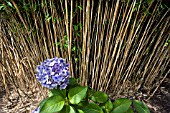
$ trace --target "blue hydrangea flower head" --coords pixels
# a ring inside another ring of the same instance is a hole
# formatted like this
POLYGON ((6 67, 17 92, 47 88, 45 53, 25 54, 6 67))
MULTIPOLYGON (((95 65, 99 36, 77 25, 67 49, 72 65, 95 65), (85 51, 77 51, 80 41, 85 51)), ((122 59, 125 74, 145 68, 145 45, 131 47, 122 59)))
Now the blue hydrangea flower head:
POLYGON ((42 85, 43 86, 48 88, 51 89, 59 87, 60 89, 64 89, 66 88, 69 81, 70 72, 69 71, 69 64, 66 63, 65 59, 61 58, 59 58, 55 57, 55 58, 50 59, 46 59, 43 63, 42 61, 41 64, 37 66, 36 70, 37 72, 36 77, 38 80, 42 85))

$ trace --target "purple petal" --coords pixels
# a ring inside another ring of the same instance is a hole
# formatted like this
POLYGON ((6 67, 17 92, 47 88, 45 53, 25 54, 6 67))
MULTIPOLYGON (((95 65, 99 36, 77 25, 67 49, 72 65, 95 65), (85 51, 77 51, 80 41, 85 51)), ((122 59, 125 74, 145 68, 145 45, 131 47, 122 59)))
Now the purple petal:
POLYGON ((40 113, 40 108, 38 106, 36 109, 31 112, 33 113, 40 113))
POLYGON ((65 89, 67 86, 68 85, 64 83, 60 85, 60 90, 65 89))

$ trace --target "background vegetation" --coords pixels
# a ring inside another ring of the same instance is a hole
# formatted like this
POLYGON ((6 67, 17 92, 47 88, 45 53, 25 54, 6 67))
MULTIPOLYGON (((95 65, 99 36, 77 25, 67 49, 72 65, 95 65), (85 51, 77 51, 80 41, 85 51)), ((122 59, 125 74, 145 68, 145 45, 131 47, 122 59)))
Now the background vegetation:
MULTIPOLYGON (((28 96, 32 94, 36 89, 43 90, 41 86, 37 82, 35 75, 35 69, 38 64, 47 58, 51 58, 56 56, 66 58, 70 65, 71 77, 80 78, 81 85, 87 85, 97 90, 103 91, 115 98, 125 96, 125 97, 134 96, 136 93, 141 91, 147 94, 151 97, 165 78, 166 78, 170 71, 168 65, 170 61, 170 36, 169 32, 170 24, 170 10, 166 3, 155 0, 133 0, 135 1, 127 0, 80 0, 55 0, 10 0, 12 1, 2 0, 0 4, 0 80, 9 95, 9 85, 13 86, 16 92, 21 91, 28 96)), ((40 93, 45 96, 47 92, 43 91, 40 93)))

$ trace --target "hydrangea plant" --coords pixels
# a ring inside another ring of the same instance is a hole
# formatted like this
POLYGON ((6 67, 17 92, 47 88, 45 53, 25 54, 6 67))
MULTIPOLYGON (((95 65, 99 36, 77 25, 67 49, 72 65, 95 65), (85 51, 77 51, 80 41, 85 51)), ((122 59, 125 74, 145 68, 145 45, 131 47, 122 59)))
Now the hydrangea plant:
POLYGON ((69 69, 69 65, 63 58, 59 58, 55 57, 56 58, 48 59, 46 60, 39 65, 37 66, 36 70, 37 72, 36 77, 38 80, 42 85, 50 90, 49 97, 43 100, 38 106, 32 113, 134 113, 134 110, 138 112, 139 113, 150 113, 149 109, 143 101, 142 102, 137 100, 130 100, 126 98, 121 98, 114 101, 108 97, 106 93, 98 91, 94 91, 93 89, 89 88, 86 86, 81 86, 81 85, 77 83, 77 79, 73 78, 70 77, 69 69))

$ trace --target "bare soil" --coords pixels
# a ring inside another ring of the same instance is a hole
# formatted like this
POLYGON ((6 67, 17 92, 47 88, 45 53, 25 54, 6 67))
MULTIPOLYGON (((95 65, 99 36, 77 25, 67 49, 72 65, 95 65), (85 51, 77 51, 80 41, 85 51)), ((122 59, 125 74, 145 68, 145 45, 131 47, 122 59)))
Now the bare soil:
POLYGON ((152 113, 170 113, 170 78, 167 78, 161 85, 160 87, 155 94, 148 102, 149 103, 147 103, 150 108, 151 112, 152 113))

